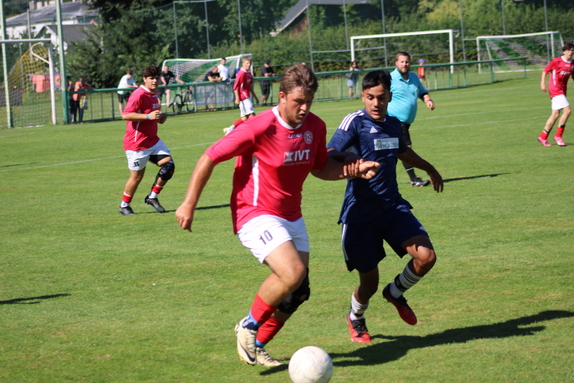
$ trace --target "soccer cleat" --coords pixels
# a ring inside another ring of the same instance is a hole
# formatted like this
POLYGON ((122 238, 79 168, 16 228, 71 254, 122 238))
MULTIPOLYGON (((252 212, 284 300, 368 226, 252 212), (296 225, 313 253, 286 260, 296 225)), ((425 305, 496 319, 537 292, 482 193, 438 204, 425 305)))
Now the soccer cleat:
POLYGON ((224 134, 227 135, 233 130, 236 128, 233 126, 229 126, 231 127, 225 128, 223 130, 224 134))
POLYGON ((166 211, 163 207, 159 202, 157 198, 149 198, 149 196, 146 196, 144 200, 145 203, 151 205, 156 211, 160 213, 164 213, 166 211))
POLYGON ((257 331, 248 329, 243 327, 242 324, 249 317, 246 317, 237 324, 235 328, 235 332, 237 339, 237 351, 240 357, 246 364, 251 365, 257 365, 257 359, 256 348, 255 344, 257 331))
POLYGON ((428 180, 424 181, 419 177, 418 177, 414 180, 416 181, 411 181, 411 186, 416 187, 422 187, 426 186, 431 182, 428 180))
POLYGON ((398 298, 393 297, 390 291, 390 284, 383 289, 382 296, 389 302, 395 306, 401 318, 407 323, 411 325, 415 325, 417 323, 417 319, 415 314, 412 310, 407 303, 406 299, 402 296, 398 298))
POLYGON ((538 141, 544 146, 551 146, 551 145, 548 141, 547 139, 543 139, 540 137, 538 137, 538 141))
POLYGON ((566 145, 562 139, 562 137, 555 136, 554 139, 556 143, 560 146, 566 146, 566 145))
POLYGON ((351 340, 354 342, 363 343, 371 343, 371 338, 368 332, 364 318, 356 320, 350 320, 350 314, 347 314, 347 321, 349 328, 351 336, 351 340))
POLYGON ((121 207, 120 205, 119 209, 119 213, 123 214, 124 215, 135 215, 136 213, 132 210, 131 206, 121 207))
POLYGON ((278 360, 277 360, 270 356, 264 348, 260 347, 256 347, 256 356, 257 364, 262 365, 266 367, 275 367, 283 365, 281 364, 283 363, 278 360))

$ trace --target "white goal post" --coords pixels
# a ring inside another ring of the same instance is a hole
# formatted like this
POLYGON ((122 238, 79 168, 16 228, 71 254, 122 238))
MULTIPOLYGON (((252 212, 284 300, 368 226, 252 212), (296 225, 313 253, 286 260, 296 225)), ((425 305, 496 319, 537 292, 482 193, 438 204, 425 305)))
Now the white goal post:
MULTIPOLYGON (((54 66, 54 62, 52 53, 53 47, 51 39, 8 39, 6 40, 0 40, 0 42, 4 47, 8 44, 35 43, 48 43, 48 57, 46 58, 36 54, 33 50, 34 44, 29 51, 34 60, 37 60, 48 64, 49 70, 50 97, 51 115, 51 120, 52 124, 57 124, 56 105, 56 88, 54 66)), ((12 106, 10 103, 10 91, 16 87, 10 80, 10 72, 9 63, 4 63, 4 78, 5 104, 7 121, 7 125, 9 128, 13 127, 12 112, 12 106)), ((24 73, 27 75, 31 75, 34 73, 24 73)))
MULTIPOLYGON (((564 43, 560 32, 555 31, 510 35, 476 36, 477 52, 477 57, 478 61, 509 58, 516 57, 526 57, 529 63, 533 65, 545 65, 555 57, 559 56, 564 43)), ((520 70, 524 68, 518 68, 514 69, 510 68, 499 68, 497 72, 520 70)), ((479 64, 479 71, 481 69, 479 64)))
MULTIPOLYGON (((454 63, 454 33, 455 31, 451 29, 446 30, 435 30, 429 31, 409 32, 399 33, 381 34, 373 35, 353 36, 350 38, 351 54, 351 61, 355 61, 355 51, 363 49, 371 49, 369 48, 355 48, 355 40, 366 39, 385 38, 394 37, 410 36, 419 35, 442 34, 448 34, 449 38, 449 51, 450 63, 454 63)), ((453 70, 453 67, 450 68, 453 70)))

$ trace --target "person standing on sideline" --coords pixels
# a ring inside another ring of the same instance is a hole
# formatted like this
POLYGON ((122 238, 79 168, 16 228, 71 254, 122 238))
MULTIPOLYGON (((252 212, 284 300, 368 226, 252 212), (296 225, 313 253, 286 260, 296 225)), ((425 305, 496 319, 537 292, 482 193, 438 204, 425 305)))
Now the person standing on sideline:
POLYGON ((198 161, 193 172, 184 201, 176 212, 176 219, 182 228, 191 232, 194 215, 200 196, 216 165, 237 156, 233 178, 233 189, 230 202, 234 230, 244 246, 248 248, 259 261, 270 269, 270 275, 262 282, 247 316, 238 323, 235 329, 238 355, 248 365, 260 364, 269 367, 279 366, 281 362, 271 357, 264 348, 274 337, 303 302, 309 299, 310 292, 309 277, 309 240, 301 210, 302 186, 309 173, 318 178, 326 180, 338 180, 352 175, 371 179, 378 167, 377 163, 368 161, 345 165, 328 157, 326 146, 326 125, 320 118, 309 112, 318 84, 315 74, 308 68, 298 64, 289 68, 280 79, 279 104, 252 118, 208 148, 198 161))
MULTIPOLYGON (((263 106, 267 106, 267 102, 271 91, 272 80, 260 80, 260 85, 262 96, 261 102, 263 106)), ((261 71, 261 77, 270 77, 275 76, 274 70, 270 65, 270 60, 265 60, 264 65, 261 71)))
POLYGON ((357 62, 353 61, 349 69, 350 71, 354 71, 346 74, 347 79, 348 77, 347 84, 348 88, 349 86, 349 100, 353 100, 354 99, 354 95, 357 84, 358 78, 359 77, 358 73, 352 73, 355 71, 359 71, 362 69, 357 66, 357 62))
POLYGON ((78 119, 76 120, 76 116, 74 112, 74 120, 80 124, 83 124, 83 120, 84 108, 80 101, 87 96, 85 92, 92 89, 91 85, 86 82, 83 77, 80 77, 78 81, 74 85, 74 91, 79 93, 73 93, 74 108, 78 113, 78 119))
POLYGON ((347 319, 352 341, 368 344, 371 340, 367 329, 364 314, 370 299, 377 292, 379 281, 378 263, 385 257, 384 240, 401 258, 408 253, 412 258, 401 273, 383 289, 382 296, 396 308, 401 318, 411 326, 417 323, 416 316, 402 295, 429 273, 436 261, 436 255, 427 232, 411 212, 412 207, 399 193, 396 174, 397 159, 403 160, 428 173, 435 191, 443 192, 443 178, 432 165, 419 156, 403 142, 400 121, 386 114, 388 105, 391 100, 391 76, 385 69, 368 73, 363 80, 361 94, 365 109, 349 114, 344 118, 327 146, 329 155, 338 161, 355 161, 359 158, 380 163, 380 169, 372 179, 367 180, 355 178, 348 181, 339 222, 343 222, 342 233, 342 246, 348 271, 358 270, 360 283, 351 296, 350 310, 347 319))
POLYGON ((566 123, 571 113, 571 108, 567 99, 566 100, 567 85, 569 78, 574 75, 574 64, 573 60, 574 52, 574 43, 568 42, 563 47, 563 56, 554 58, 542 72, 541 84, 540 87, 543 92, 549 91, 551 102, 552 112, 537 140, 545 146, 552 146, 548 141, 548 137, 557 119, 560 118, 554 141, 560 146, 566 146, 562 138, 566 123), (551 75, 548 88, 546 85, 546 78, 549 72, 551 75), (562 116, 559 115, 562 110, 562 116))
POLYGON ((130 172, 130 176, 125 186, 119 210, 120 214, 129 215, 135 214, 130 205, 133 197, 145 174, 146 166, 149 161, 160 167, 150 192, 144 199, 145 203, 150 205, 159 213, 166 212, 158 200, 158 195, 174 174, 175 166, 170 152, 166 145, 158 136, 158 123, 163 124, 167 118, 167 114, 161 113, 160 102, 156 95, 161 71, 157 65, 150 65, 143 70, 143 84, 132 93, 123 112, 123 118, 126 122, 126 131, 123 142, 130 172))
POLYGON ((418 62, 419 66, 417 69, 417 75, 420 81, 426 86, 426 71, 424 66, 425 60, 424 58, 420 58, 418 62))
MULTIPOLYGON (((415 119, 417 112, 417 99, 420 98, 431 111, 435 109, 435 105, 427 91, 416 74, 410 71, 411 60, 410 55, 406 52, 398 52, 395 63, 396 67, 391 74, 391 87, 392 99, 388 106, 388 114, 399 119, 401 123, 402 137, 408 147, 412 147, 412 142, 410 137, 409 128, 415 119)), ((429 180, 424 181, 416 175, 412 165, 402 161, 403 165, 410 179, 411 186, 422 187, 429 185, 429 180)))
POLYGON ((74 92, 74 83, 71 77, 72 76, 67 76, 67 87, 68 97, 70 112, 70 120, 71 124, 76 122, 77 108, 77 104, 76 104, 73 96, 75 95, 71 92, 74 92))
POLYGON ((253 81, 253 76, 250 70, 252 61, 251 57, 248 56, 243 58, 242 66, 237 73, 233 88, 235 96, 235 104, 240 106, 240 118, 231 126, 223 129, 224 133, 228 134, 237 127, 251 117, 255 116, 254 108, 251 96, 259 103, 259 100, 252 89, 253 81))
POLYGON ((221 78, 222 83, 223 82, 228 82, 229 80, 229 68, 226 64, 226 58, 222 58, 219 65, 217 67, 218 72, 221 78))
MULTIPOLYGON (((118 89, 133 88, 138 88, 135 80, 133 77, 133 73, 131 70, 127 70, 125 75, 121 79, 118 85, 118 89)), ((119 110, 122 114, 124 106, 124 102, 128 103, 127 102, 131 93, 130 91, 124 90, 118 90, 119 110)))
MULTIPOLYGON (((172 79, 181 84, 186 83, 176 76, 173 72, 169 70, 169 66, 165 65, 162 72, 161 71, 160 84, 158 85, 168 86, 172 79)), ((168 88, 159 88, 157 94, 157 96, 161 104, 161 99, 164 92, 166 96, 166 106, 167 108, 171 107, 171 103, 170 98, 171 90, 168 88)))

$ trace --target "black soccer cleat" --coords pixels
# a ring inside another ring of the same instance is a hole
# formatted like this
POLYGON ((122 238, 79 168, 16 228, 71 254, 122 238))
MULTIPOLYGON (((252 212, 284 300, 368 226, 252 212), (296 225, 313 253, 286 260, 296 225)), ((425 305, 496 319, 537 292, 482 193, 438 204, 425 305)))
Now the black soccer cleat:
POLYGON ((156 211, 160 213, 164 213, 166 211, 163 207, 159 202, 157 198, 149 198, 149 196, 146 196, 144 200, 145 203, 151 205, 156 211))
POLYGON ((120 213, 124 215, 135 215, 136 213, 132 210, 131 206, 121 207, 120 205, 119 212, 120 213))

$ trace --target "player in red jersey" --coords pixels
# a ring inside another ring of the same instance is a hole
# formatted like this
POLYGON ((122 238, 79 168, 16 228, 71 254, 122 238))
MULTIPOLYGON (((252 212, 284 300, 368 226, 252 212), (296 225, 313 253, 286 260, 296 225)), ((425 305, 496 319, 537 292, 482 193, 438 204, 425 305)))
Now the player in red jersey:
POLYGON ((544 129, 537 139, 545 146, 552 146, 548 141, 548 137, 557 119, 560 117, 557 131, 554 139, 559 146, 566 146, 562 138, 566 123, 571 113, 571 108, 566 98, 567 86, 568 81, 574 74, 574 63, 573 59, 574 53, 574 43, 568 42, 563 46, 563 55, 553 59, 547 67, 542 71, 541 88, 543 92, 549 91, 552 104, 552 112, 546 123, 544 129), (546 85, 546 78, 549 72, 551 74, 548 88, 546 85), (559 115, 562 110, 562 116, 559 115))
POLYGON ((145 197, 144 202, 150 205, 157 211, 161 213, 166 212, 158 200, 157 196, 174 173, 175 166, 168 148, 158 136, 158 123, 163 124, 168 116, 160 111, 160 103, 156 95, 156 90, 159 82, 160 70, 156 65, 150 65, 143 70, 143 78, 144 84, 135 90, 130 97, 122 115, 123 119, 126 120, 126 131, 123 142, 128 162, 128 167, 130 171, 130 176, 125 186, 119 211, 123 215, 135 215, 130 205, 133 197, 145 173, 148 160, 160 167, 154 183, 149 194, 145 197))
POLYGON ((308 67, 298 64, 288 69, 281 78, 278 105, 252 118, 208 148, 198 161, 192 175, 184 201, 175 213, 180 227, 191 232, 196 207, 202 191, 209 179, 215 166, 224 161, 237 157, 233 179, 233 189, 230 202, 234 229, 243 245, 252 251, 256 258, 270 269, 270 274, 261 285, 247 316, 236 325, 237 350, 242 360, 251 365, 259 364, 270 367, 282 364, 267 354, 264 347, 280 330, 286 321, 309 296, 310 292, 308 271, 309 259, 309 241, 301 209, 303 183, 309 173, 323 180, 334 180, 355 176, 371 179, 378 168, 378 162, 360 160, 347 165, 330 158, 326 149, 326 127, 324 122, 309 111, 319 84, 314 74, 308 67))
POLYGON ((233 88, 235 96, 235 104, 239 105, 240 109, 240 118, 231 126, 223 129, 224 133, 227 134, 251 117, 255 116, 254 106, 252 101, 251 96, 259 103, 258 99, 252 88, 253 86, 253 75, 250 70, 252 61, 250 57, 244 57, 243 59, 242 66, 237 73, 233 88))

